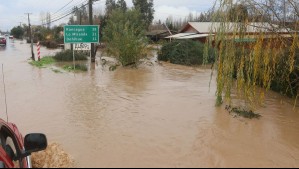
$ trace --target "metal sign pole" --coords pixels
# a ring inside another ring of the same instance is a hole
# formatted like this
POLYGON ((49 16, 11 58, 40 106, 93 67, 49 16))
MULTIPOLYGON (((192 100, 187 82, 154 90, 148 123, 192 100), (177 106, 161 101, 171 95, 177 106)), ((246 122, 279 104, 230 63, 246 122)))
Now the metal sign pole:
MULTIPOLYGON (((73 58, 74 70, 75 72, 75 50, 73 50, 73 58)), ((72 45, 73 45, 73 44, 72 43, 72 45)))

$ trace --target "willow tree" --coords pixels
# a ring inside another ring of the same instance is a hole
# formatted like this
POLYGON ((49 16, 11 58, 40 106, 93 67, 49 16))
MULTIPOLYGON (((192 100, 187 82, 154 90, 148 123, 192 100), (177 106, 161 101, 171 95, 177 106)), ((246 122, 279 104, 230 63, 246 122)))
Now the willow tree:
POLYGON ((299 16, 298 4, 297 0, 287 0, 288 5, 284 4, 284 9, 279 6, 281 0, 245 0, 234 2, 231 0, 217 0, 218 9, 214 18, 221 22, 215 22, 211 28, 211 33, 216 34, 209 41, 207 48, 212 45, 218 48, 215 53, 216 59, 215 68, 217 72, 217 105, 221 105, 225 101, 233 105, 232 96, 236 94, 241 98, 246 101, 246 105, 253 106, 262 104, 264 100, 266 92, 271 89, 274 85, 286 85, 283 88, 285 94, 291 89, 293 97, 299 96, 297 91, 299 78, 290 78, 299 71, 298 67, 299 47, 298 34, 287 26, 286 21, 291 24, 293 28, 297 28, 298 24, 297 20, 299 16), (289 12, 286 14, 286 5, 289 12))

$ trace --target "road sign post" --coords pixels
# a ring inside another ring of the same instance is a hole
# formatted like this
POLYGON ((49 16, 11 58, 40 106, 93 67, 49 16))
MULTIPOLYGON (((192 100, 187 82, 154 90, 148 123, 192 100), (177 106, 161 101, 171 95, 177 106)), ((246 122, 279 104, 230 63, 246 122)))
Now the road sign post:
POLYGON ((99 43, 99 38, 100 40, 99 33, 99 26, 95 25, 68 25, 64 27, 64 43, 99 43))
MULTIPOLYGON (((97 25, 66 25, 68 26, 64 26, 64 43, 66 44, 68 43, 75 44, 75 47, 76 45, 78 50, 81 49, 86 49, 87 47, 88 46, 82 44, 91 43, 99 43, 100 39, 99 32, 99 26, 97 25)), ((74 65, 74 70, 75 68, 75 62, 74 51, 73 53, 74 65)), ((92 52, 90 49, 89 50, 92 52)))

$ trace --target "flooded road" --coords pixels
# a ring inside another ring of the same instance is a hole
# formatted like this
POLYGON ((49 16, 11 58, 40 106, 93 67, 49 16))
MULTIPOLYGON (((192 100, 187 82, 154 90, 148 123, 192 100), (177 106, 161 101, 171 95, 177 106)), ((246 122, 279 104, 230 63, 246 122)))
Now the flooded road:
MULTIPOLYGON (((267 97, 265 107, 257 110, 263 117, 259 120, 249 120, 231 117, 222 107, 215 107, 215 80, 212 81, 211 88, 209 86, 211 70, 203 68, 196 68, 173 65, 166 63, 144 66, 138 69, 118 68, 115 72, 110 72, 109 68, 98 66, 86 73, 55 73, 49 68, 40 69, 31 66, 27 60, 30 56, 30 49, 28 44, 22 44, 19 40, 13 43, 9 42, 7 48, 0 48, 0 63, 4 63, 9 117, 9 121, 16 123, 22 133, 42 132, 47 135, 49 142, 57 142, 73 159, 76 167, 299 167, 299 108, 293 109, 293 101, 271 92, 267 97)), ((1 118, 6 118, 5 113, 4 94, 0 94, 0 104, 1 118)), ((42 56, 50 55, 60 50, 47 50, 42 48, 42 56)), ((0 93, 3 89, 3 84, 0 84, 0 93)))

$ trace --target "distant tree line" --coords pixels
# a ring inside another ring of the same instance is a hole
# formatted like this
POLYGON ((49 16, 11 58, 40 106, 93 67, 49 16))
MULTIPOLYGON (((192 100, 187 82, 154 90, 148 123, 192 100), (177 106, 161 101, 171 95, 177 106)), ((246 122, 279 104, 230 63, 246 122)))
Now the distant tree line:
MULTIPOLYGON (((114 10, 120 10, 124 12, 125 12, 129 9, 125 0, 106 0, 106 6, 105 11, 104 13, 98 12, 101 13, 97 16, 94 16, 93 20, 97 22, 94 23, 100 22, 101 23, 101 27, 104 28, 109 20, 111 15, 114 10)), ((142 20, 146 25, 146 29, 153 22, 154 18, 154 7, 153 0, 133 0, 133 5, 134 5, 133 9, 139 10, 141 14, 142 18, 142 20)), ((73 12, 74 10, 74 13, 69 19, 68 25, 78 25, 81 23, 82 25, 87 24, 89 24, 88 10, 87 7, 82 5, 81 7, 74 7, 73 12)))

